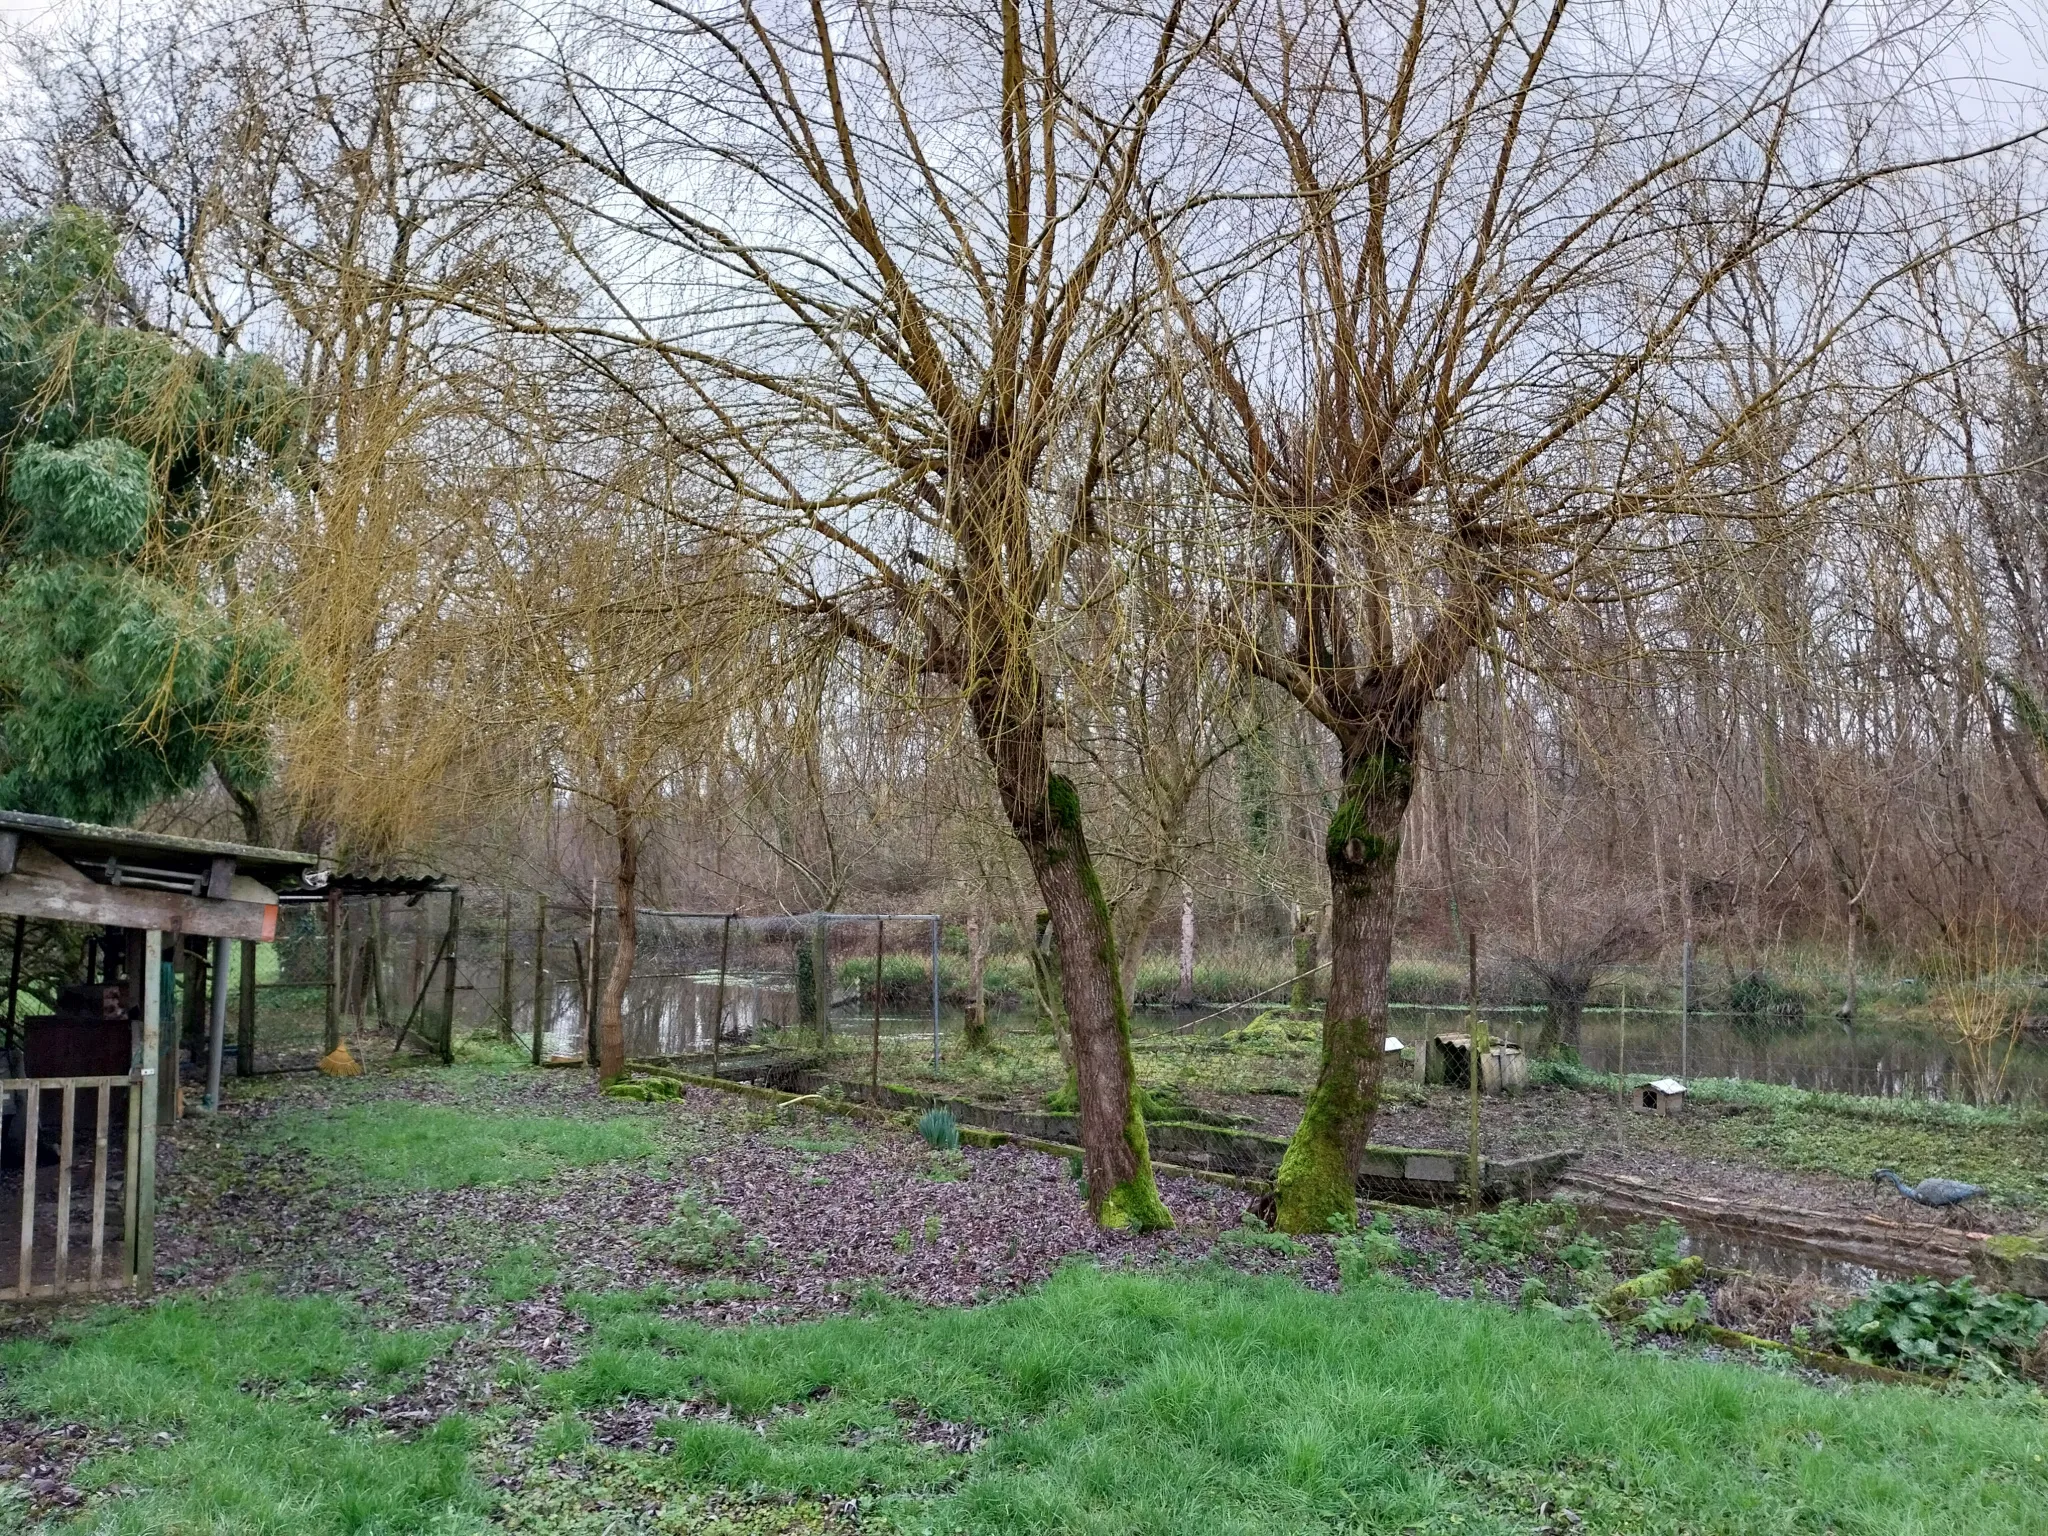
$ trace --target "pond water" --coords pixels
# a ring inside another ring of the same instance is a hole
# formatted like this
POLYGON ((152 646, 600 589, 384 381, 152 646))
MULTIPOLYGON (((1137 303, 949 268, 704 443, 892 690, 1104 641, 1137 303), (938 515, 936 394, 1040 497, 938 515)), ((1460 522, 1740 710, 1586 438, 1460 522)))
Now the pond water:
MULTIPOLYGON (((1968 1066, 1956 1045, 1926 1031, 1864 1023, 1853 1028, 1830 1016, 1811 1016, 1801 1025, 1763 1023, 1733 1015, 1694 1013, 1682 1035, 1677 1012, 1589 1010, 1583 1015, 1580 1054, 1585 1066, 1601 1072, 1746 1079, 1821 1091, 1872 1096, 1970 1100, 1968 1066)), ((2048 1040, 2025 1036, 2012 1055, 2005 1082, 2005 1101, 2030 1106, 2048 1104, 2048 1040)), ((1412 1045, 1434 1032, 1465 1033, 1469 1016, 1466 1009, 1396 1004, 1390 1012, 1390 1031, 1412 1045)), ((1481 1008, 1489 1031, 1510 1043, 1533 1048, 1544 1024, 1542 1009, 1481 1008)), ((1202 1026, 1204 1032, 1238 1028, 1256 1009, 1233 1010, 1202 1026)))

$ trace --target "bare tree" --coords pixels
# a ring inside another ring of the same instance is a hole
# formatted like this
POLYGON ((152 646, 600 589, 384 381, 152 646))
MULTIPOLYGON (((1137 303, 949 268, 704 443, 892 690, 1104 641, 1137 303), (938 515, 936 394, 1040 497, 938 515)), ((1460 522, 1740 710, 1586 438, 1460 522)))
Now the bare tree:
POLYGON ((1267 7, 1246 14, 1210 55, 1256 129, 1243 143, 1242 233, 1158 243, 1176 289, 1190 414, 1208 450, 1221 503, 1246 514, 1217 537, 1241 600, 1235 639, 1247 665, 1285 689, 1331 734, 1343 758, 1341 799, 1328 831, 1333 963, 1320 1074, 1279 1175, 1279 1223, 1312 1231, 1354 1208, 1353 1186, 1376 1105, 1399 859, 1423 713, 1478 646, 1512 647, 1536 615, 1629 590, 1632 560, 1683 542, 1682 516, 1743 516, 1749 432, 1798 390, 1885 260, 1854 238, 1888 217, 1876 189, 1905 166, 1885 138, 1897 116, 1833 111, 1848 93, 1911 65, 1910 30, 1869 34, 1813 7, 1793 29, 1734 10, 1634 17, 1557 0, 1534 13, 1518 5, 1267 7), (1804 260, 1845 263, 1825 313, 1730 399, 1693 362, 1724 317, 1715 306, 1735 275, 1811 232, 1804 260), (1256 252, 1252 263, 1209 257, 1212 250, 1256 252))
POLYGON ((706 467, 748 500, 748 538, 777 555, 784 600, 960 703, 1057 932, 1063 996, 1073 1029, 1090 1208, 1107 1225, 1166 1226, 1137 1105, 1114 934, 1072 782, 1054 770, 1045 648, 1072 553, 1102 537, 1096 492, 1104 470, 1104 421, 1143 313, 1135 215, 1170 97, 1209 39, 1210 16, 1187 5, 857 4, 674 6, 637 16, 564 5, 543 19, 551 37, 526 76, 455 46, 438 50, 443 65, 525 142, 549 146, 605 181, 611 238, 577 250, 611 307, 530 319, 599 366, 627 351, 671 365, 671 387, 642 397, 652 414, 694 437, 723 434, 706 467), (561 83, 574 95, 574 117, 560 120, 528 104, 561 83))

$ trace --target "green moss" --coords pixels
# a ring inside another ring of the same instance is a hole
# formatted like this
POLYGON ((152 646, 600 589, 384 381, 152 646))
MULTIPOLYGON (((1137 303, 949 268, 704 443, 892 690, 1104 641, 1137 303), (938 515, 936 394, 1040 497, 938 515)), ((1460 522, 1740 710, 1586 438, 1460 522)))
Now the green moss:
POLYGON ((1325 1072, 1310 1095, 1301 1120, 1289 1142, 1276 1177, 1277 1209, 1275 1226, 1287 1233, 1327 1233, 1333 1219, 1356 1220, 1355 1186, 1347 1167, 1341 1137, 1348 1091, 1325 1072))
POLYGON ((2048 1255, 2048 1245, 2038 1238, 2022 1235, 1994 1235, 1983 1240, 1983 1249, 1993 1258, 2004 1261, 2048 1255))

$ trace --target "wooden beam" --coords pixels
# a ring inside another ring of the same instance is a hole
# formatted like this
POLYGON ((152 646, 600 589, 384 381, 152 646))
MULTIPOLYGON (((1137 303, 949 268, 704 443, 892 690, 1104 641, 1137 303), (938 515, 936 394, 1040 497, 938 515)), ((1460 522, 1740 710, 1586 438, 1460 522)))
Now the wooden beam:
POLYGON ((19 915, 38 919, 154 931, 177 931, 196 936, 270 940, 275 937, 277 916, 274 894, 257 882, 242 876, 232 877, 230 899, 217 900, 134 887, 100 885, 32 842, 21 845, 11 873, 0 875, 0 915, 19 915))
POLYGON ((0 830, 0 875, 10 874, 14 869, 20 846, 20 834, 12 830, 0 830))

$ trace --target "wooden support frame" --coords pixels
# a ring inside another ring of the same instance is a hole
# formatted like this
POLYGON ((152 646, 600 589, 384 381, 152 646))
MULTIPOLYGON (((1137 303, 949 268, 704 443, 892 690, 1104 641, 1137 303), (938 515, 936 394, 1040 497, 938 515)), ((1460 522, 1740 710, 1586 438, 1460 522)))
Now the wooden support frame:
POLYGON ((180 932, 200 936, 273 940, 276 934, 277 908, 273 893, 257 881, 238 874, 229 878, 229 896, 218 900, 143 887, 99 884, 34 842, 21 842, 11 870, 0 877, 0 915, 21 915, 42 920, 94 926, 180 932))

